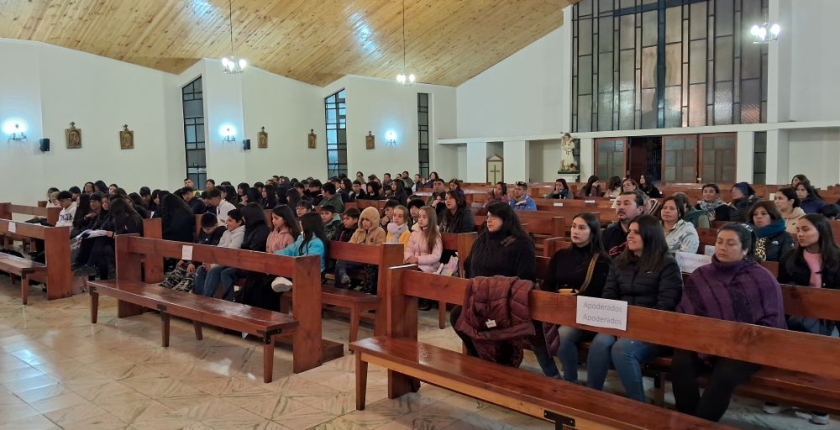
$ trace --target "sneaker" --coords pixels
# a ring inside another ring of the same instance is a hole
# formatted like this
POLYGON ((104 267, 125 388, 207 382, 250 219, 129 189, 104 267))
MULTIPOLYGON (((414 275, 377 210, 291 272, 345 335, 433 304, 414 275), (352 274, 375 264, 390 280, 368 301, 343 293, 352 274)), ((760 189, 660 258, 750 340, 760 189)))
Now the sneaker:
POLYGON ((768 414, 778 414, 788 409, 788 406, 776 404, 777 403, 766 402, 763 406, 763 411, 768 414))
POLYGON ((95 276, 98 272, 97 268, 89 265, 84 266, 80 267, 73 272, 74 277, 78 276, 82 276, 87 277, 95 276))
POLYGON ((344 285, 347 285, 351 283, 351 278, 345 273, 346 274, 342 274, 340 278, 340 283, 344 285))
POLYGON ((830 423, 830 417, 828 414, 816 412, 811 411, 811 412, 795 410, 796 416, 807 420, 811 423, 817 425, 826 425, 830 423))

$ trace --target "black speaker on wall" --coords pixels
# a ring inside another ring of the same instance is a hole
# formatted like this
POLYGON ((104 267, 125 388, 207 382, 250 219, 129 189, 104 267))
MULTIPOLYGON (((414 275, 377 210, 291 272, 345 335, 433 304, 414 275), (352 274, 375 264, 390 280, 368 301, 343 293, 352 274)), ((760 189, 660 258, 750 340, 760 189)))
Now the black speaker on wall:
POLYGON ((40 151, 45 152, 51 151, 50 150, 50 139, 48 138, 44 138, 39 140, 39 147, 40 151))
POLYGON ((251 149, 251 143, 250 139, 244 139, 243 142, 243 148, 246 152, 247 151, 251 149))

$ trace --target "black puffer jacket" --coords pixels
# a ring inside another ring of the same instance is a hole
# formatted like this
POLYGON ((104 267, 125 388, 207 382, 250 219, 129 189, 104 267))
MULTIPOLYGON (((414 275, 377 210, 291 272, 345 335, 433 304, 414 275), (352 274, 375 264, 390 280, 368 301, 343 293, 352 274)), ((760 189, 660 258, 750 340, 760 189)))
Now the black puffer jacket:
MULTIPOLYGON (((803 286, 809 286, 811 272, 807 264, 801 256, 797 257, 797 250, 794 249, 783 255, 779 262, 779 269, 778 280, 780 284, 791 284, 803 286)), ((840 289, 840 267, 823 267, 821 273, 823 288, 834 289, 840 289)))
POLYGON ((680 269, 674 257, 666 256, 663 267, 657 271, 650 271, 643 273, 638 273, 638 261, 631 261, 625 268, 618 268, 615 262, 609 272, 601 298, 624 301, 631 305, 669 311, 674 311, 681 298, 683 284, 680 269))

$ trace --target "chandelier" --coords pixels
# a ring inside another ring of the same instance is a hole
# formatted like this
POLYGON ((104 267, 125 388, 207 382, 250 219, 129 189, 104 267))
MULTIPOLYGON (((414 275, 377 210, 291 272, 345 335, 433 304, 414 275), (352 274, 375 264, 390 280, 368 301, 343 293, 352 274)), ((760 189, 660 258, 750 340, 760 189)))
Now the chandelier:
POLYGON ((411 85, 415 83, 416 79, 415 75, 410 73, 406 74, 406 43, 405 16, 405 0, 402 0, 402 27, 403 33, 402 37, 403 45, 403 66, 402 73, 397 75, 397 82, 401 85, 407 86, 411 85))
POLYGON ((766 22, 759 25, 757 24, 752 26, 750 32, 753 37, 753 44, 766 44, 777 40, 781 31, 781 27, 776 23, 770 24, 766 22))
POLYGON ((229 0, 229 9, 230 31, 231 56, 222 58, 222 64, 224 69, 224 73, 229 74, 242 74, 247 65, 245 58, 239 58, 238 61, 234 53, 233 29, 232 12, 232 0, 229 0))

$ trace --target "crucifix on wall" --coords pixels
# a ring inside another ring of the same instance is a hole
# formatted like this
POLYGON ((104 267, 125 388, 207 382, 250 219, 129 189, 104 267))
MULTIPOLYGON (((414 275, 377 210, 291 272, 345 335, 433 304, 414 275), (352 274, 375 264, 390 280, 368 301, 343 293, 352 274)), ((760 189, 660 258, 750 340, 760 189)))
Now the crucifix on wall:
POLYGON ((504 181, 504 162, 503 158, 499 156, 494 154, 493 156, 487 158, 486 163, 486 177, 488 183, 493 184, 504 181))

